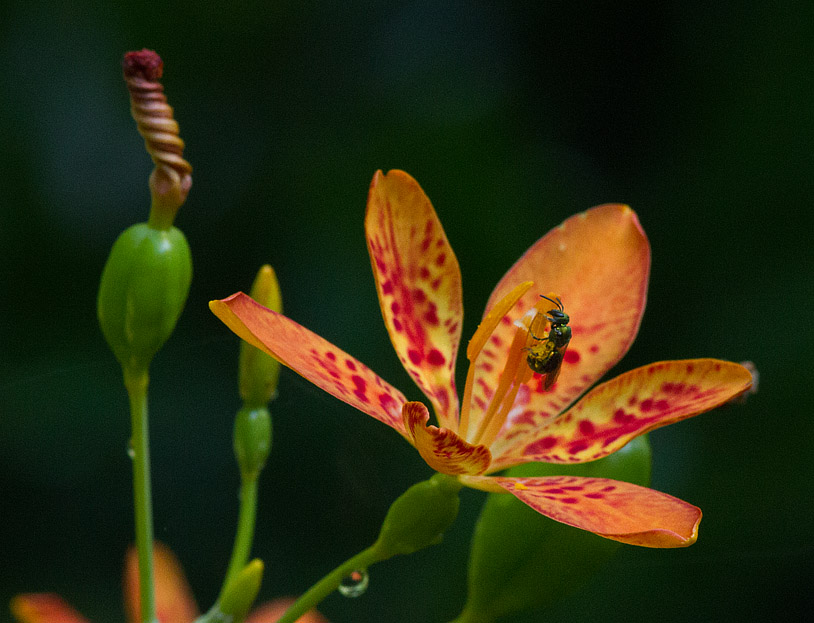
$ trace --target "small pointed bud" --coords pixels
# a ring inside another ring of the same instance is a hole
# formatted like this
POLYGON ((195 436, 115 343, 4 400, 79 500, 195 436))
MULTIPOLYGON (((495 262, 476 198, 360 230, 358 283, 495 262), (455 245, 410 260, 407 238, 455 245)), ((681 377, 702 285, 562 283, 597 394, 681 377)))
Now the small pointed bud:
POLYGON ((235 455, 243 478, 256 479, 264 467, 271 448, 272 438, 272 429, 271 418, 268 408, 264 406, 253 408, 245 406, 238 411, 235 421, 233 442, 235 455))
MULTIPOLYGON (((490 623, 508 615, 547 607, 580 588, 617 552, 622 544, 544 517, 511 495, 490 493, 475 527, 469 563, 467 602, 456 623, 490 623)), ((506 475, 517 477, 565 475, 608 478, 648 486, 650 479, 651 450, 646 435, 636 438, 614 454, 593 462, 569 466, 539 463, 530 463, 511 468, 506 475)))
POLYGON ((239 623, 245 619, 257 596, 261 585, 264 568, 263 562, 259 559, 254 559, 245 566, 235 578, 228 583, 223 592, 223 596, 219 604, 219 610, 225 615, 224 620, 239 623))
POLYGON ((175 227, 159 230, 144 222, 126 229, 115 242, 102 274, 96 309, 100 325, 108 344, 123 367, 132 371, 146 371, 152 358, 170 336, 184 307, 191 282, 192 268, 190 249, 182 232, 175 227))
MULTIPOLYGON (((280 365, 278 361, 242 340, 240 346, 239 371, 239 391, 245 405, 252 407, 264 407, 275 395, 279 377, 280 365)), ((273 269, 268 265, 264 265, 258 272, 249 295, 260 304, 276 312, 282 312, 282 301, 279 285, 273 269)))
POLYGON ((402 554, 408 554, 441 542, 444 533, 456 519, 459 507, 459 492, 461 485, 457 479, 441 474, 437 474, 428 480, 413 485, 392 504, 384 521, 375 547, 383 559, 402 554))

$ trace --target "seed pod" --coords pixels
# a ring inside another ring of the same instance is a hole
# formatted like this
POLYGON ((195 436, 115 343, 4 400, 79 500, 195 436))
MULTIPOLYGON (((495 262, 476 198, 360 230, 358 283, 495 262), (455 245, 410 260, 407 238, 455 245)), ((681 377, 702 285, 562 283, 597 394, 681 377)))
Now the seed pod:
POLYGON ((170 336, 184 307, 191 282, 192 268, 190 249, 182 232, 176 228, 156 229, 144 222, 132 226, 123 232, 114 244, 102 274, 98 298, 97 312, 102 331, 114 354, 124 368, 133 371, 146 371, 152 358, 170 336))

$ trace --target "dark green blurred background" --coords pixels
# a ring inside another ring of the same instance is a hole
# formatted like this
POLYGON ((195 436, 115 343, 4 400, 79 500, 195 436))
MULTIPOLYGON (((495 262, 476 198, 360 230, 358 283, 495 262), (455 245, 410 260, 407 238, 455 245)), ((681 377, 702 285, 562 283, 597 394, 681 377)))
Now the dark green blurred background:
MULTIPOLYGON (((626 202, 635 208, 652 243, 653 263, 648 306, 639 337, 617 372, 660 359, 709 356, 757 363, 761 391, 747 402, 654 433, 654 487, 698 504, 705 514, 698 543, 687 550, 661 551, 625 547, 601 576, 550 612, 516 619, 585 621, 802 620, 810 605, 814 567, 812 478, 812 256, 814 11, 810 2, 666 3, 406 2, 328 2, 140 3, 137 10, 110 3, 79 0, 4 3, 0 18, 0 603, 21 590, 57 590, 96 622, 120 620, 120 566, 132 532, 127 403, 116 365, 95 324, 95 296, 102 265, 118 232, 147 215, 149 162, 135 128, 119 66, 123 51, 151 47, 165 58, 164 83, 195 171, 193 190, 177 221, 191 243, 196 271, 190 298, 176 333, 154 362, 151 400, 156 534, 180 555, 203 608, 213 601, 232 546, 238 476, 230 450, 235 409, 237 340, 207 311, 207 301, 248 287, 259 265, 269 261, 279 274, 287 313, 364 361, 414 399, 421 397, 395 358, 379 314, 362 228, 366 189, 376 168, 403 168, 416 177, 433 200, 463 268, 467 340, 496 281, 532 242, 573 213, 602 202, 626 202)), ((262 483, 256 551, 268 567, 261 597, 298 593, 338 562, 370 543, 392 499, 430 471, 399 435, 284 371, 274 408, 275 446, 262 483)), ((370 590, 358 601, 332 595, 321 608, 335 622, 448 621, 463 604, 468 540, 483 494, 465 491, 463 513, 442 546, 372 568, 370 590)))

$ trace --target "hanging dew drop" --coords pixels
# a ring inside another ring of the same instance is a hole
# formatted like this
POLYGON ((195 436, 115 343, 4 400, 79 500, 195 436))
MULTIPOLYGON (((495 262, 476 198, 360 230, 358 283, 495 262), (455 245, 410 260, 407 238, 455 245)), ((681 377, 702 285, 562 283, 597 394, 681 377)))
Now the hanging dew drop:
POLYGON ((349 598, 353 598, 361 596, 367 590, 369 583, 369 576, 367 570, 362 569, 353 571, 342 579, 338 587, 340 594, 349 598))
POLYGON ((136 454, 135 450, 132 444, 132 440, 130 440, 129 442, 128 440, 127 448, 126 452, 130 459, 134 459, 136 454))

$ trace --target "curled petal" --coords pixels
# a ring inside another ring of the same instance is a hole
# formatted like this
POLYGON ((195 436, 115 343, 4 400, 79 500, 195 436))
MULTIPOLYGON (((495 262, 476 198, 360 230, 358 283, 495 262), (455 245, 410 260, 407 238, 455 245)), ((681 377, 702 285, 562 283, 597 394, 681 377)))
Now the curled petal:
POLYGON ((326 340, 284 316, 266 308, 241 292, 222 300, 210 302, 210 309, 234 332, 244 340, 275 358, 283 364, 332 395, 395 429, 404 436, 408 438, 401 416, 401 409, 406 400, 398 390, 382 379, 366 366, 326 340))
POLYGON ((656 548, 674 548, 692 545, 697 539, 698 526, 702 516, 700 509, 675 497, 650 489, 629 483, 607 479, 560 476, 532 478, 514 478, 469 476, 464 479, 464 484, 475 484, 479 481, 490 480, 542 514, 555 520, 623 543, 656 548))
POLYGON ((88 621, 69 605, 59 595, 48 593, 30 593, 16 596, 11 600, 11 612, 19 623, 88 623, 88 621))
POLYGON ((479 360, 473 396, 473 421, 477 424, 476 405, 489 403, 488 390, 497 385, 499 375, 504 366, 516 327, 513 323, 540 300, 539 296, 553 292, 560 296, 570 320, 572 335, 557 382, 547 391, 538 373, 527 385, 528 391, 520 392, 515 402, 515 408, 500 436, 511 430, 513 416, 538 427, 561 412, 618 361, 628 349, 638 330, 645 305, 650 263, 649 243, 634 212, 627 206, 611 204, 594 208, 570 218, 544 236, 528 250, 498 283, 486 306, 487 311, 521 281, 534 281, 534 286, 507 315, 497 328, 479 360))
POLYGON ((367 242, 383 317, 396 352, 405 368, 432 403, 441 425, 454 430, 457 426, 458 402, 454 379, 454 367, 460 340, 463 315, 461 277, 458 263, 439 220, 427 196, 415 180, 403 171, 393 170, 386 175, 379 171, 375 174, 370 187, 365 222, 367 242))
POLYGON ((496 458, 491 469, 496 470, 515 464, 533 461, 556 463, 580 463, 604 457, 618 450, 633 438, 654 429, 689 418, 719 406, 747 390, 751 384, 751 373, 739 364, 713 359, 696 359, 655 363, 635 369, 598 386, 588 393, 571 409, 549 424, 539 429, 516 426, 512 436, 492 448, 496 458))
MULTIPOLYGON (((198 608, 180 562, 171 550, 161 542, 155 542, 153 549, 156 615, 160 623, 190 623, 198 617, 198 608)), ((139 591, 138 556, 135 547, 129 547, 125 559, 123 588, 127 620, 131 623, 138 623, 142 620, 140 614, 139 591)))
POLYGON ((491 461, 491 455, 487 446, 470 444, 449 429, 432 425, 428 426, 429 413, 425 405, 418 402, 409 402, 404 405, 403 414, 404 422, 418 451, 430 467, 442 473, 451 475, 470 474, 481 474, 487 469, 491 461))

